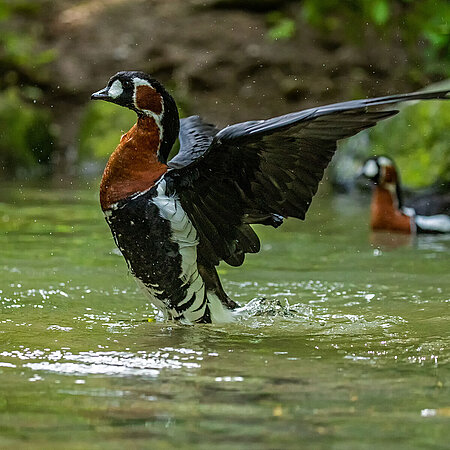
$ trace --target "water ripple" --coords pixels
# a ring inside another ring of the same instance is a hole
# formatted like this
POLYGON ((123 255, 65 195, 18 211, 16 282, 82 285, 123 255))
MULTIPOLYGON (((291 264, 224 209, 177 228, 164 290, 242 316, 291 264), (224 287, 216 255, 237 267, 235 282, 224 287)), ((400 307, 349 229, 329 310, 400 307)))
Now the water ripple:
MULTIPOLYGON (((35 360, 22 365, 35 371, 44 371, 70 375, 81 375, 96 374, 116 376, 138 376, 157 377, 162 369, 176 370, 181 369, 195 369, 200 368, 200 363, 203 359, 202 352, 187 348, 175 348, 169 347, 150 352, 141 351, 137 353, 110 351, 90 351, 75 353, 64 350, 58 350, 54 351, 25 349, 21 351, 15 350, 10 352, 6 351, 2 352, 0 356, 12 358, 24 361, 35 360)), ((11 363, 0 363, 4 367, 17 367, 11 363)))

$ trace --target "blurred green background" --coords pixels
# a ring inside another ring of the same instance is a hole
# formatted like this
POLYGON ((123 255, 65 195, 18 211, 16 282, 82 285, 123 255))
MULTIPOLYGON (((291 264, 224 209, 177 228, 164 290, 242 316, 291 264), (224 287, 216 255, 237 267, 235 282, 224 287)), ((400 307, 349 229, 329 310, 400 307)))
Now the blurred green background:
MULTIPOLYGON (((161 80, 175 96, 183 115, 199 114, 220 126, 244 120, 265 118, 324 103, 417 90, 436 83, 443 87, 450 76, 450 3, 446 0, 283 0, 87 0, 83 1, 49 0, 0 0, 0 177, 4 179, 50 176, 64 178, 99 176, 106 160, 125 131, 132 125, 135 116, 130 111, 100 102, 89 102, 90 94, 104 86, 111 75, 120 70, 145 70, 161 80)), ((427 102, 404 109, 404 114, 343 145, 342 157, 336 159, 335 169, 352 154, 359 160, 370 154, 380 153, 392 155, 402 170, 404 182, 413 187, 425 186, 440 180, 450 181, 450 109, 445 102, 427 102)), ((349 170, 344 168, 341 175, 345 177, 349 170)))

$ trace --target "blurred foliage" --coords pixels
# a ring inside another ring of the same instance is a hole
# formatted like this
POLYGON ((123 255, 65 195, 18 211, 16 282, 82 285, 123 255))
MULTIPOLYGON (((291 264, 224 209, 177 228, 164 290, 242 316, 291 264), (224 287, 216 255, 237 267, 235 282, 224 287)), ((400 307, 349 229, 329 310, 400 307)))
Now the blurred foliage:
POLYGON ((39 51, 38 44, 44 32, 44 25, 41 21, 37 20, 43 9, 49 2, 45 0, 2 0, 0 3, 0 65, 3 69, 1 73, 2 82, 8 84, 8 81, 14 82, 18 76, 11 72, 26 73, 27 77, 33 78, 33 74, 38 75, 37 71, 55 58, 55 52, 51 50, 39 51))
POLYGON ((295 33, 296 29, 296 24, 294 20, 289 18, 279 11, 273 11, 267 14, 267 22, 269 27, 268 34, 269 38, 273 40, 279 40, 288 39, 292 37, 295 33))
POLYGON ((132 111, 107 102, 100 101, 90 102, 87 107, 81 123, 79 138, 79 157, 81 161, 92 160, 98 160, 102 161, 106 160, 119 143, 122 134, 129 130, 136 120, 136 114, 132 111))
POLYGON ((0 162, 3 171, 8 174, 31 173, 39 164, 48 165, 54 146, 54 141, 51 130, 51 120, 50 113, 37 104, 37 99, 41 98, 43 93, 40 87, 43 80, 43 67, 56 56, 52 50, 40 51, 38 45, 44 31, 44 24, 37 19, 45 6, 48 2, 41 0, 2 0, 0 4, 0 132, 1 139, 0 146, 0 162))
MULTIPOLYGON (((302 0, 302 14, 304 19, 319 30, 325 35, 337 31, 350 41, 358 43, 366 28, 372 26, 379 33, 394 37, 400 32, 400 38, 405 41, 412 51, 416 51, 418 42, 424 41, 426 46, 424 56, 425 70, 448 76, 450 72, 450 59, 449 55, 450 41, 450 2, 445 0, 322 0, 302 0)), ((291 38, 296 30, 297 22, 279 11, 273 11, 266 16, 269 27, 268 36, 274 40, 291 38)))
POLYGON ((339 183, 345 183, 354 178, 354 175, 361 166, 362 161, 373 155, 385 155, 393 158, 400 170, 403 183, 408 187, 419 188, 431 185, 438 180, 450 183, 450 109, 446 101, 424 101, 400 106, 401 112, 396 116, 380 123, 375 127, 341 143, 335 159, 336 163, 331 176, 339 183))
POLYGON ((385 154, 393 157, 401 171, 403 182, 407 185, 413 187, 422 187, 430 185, 437 180, 450 181, 450 109, 445 101, 423 101, 409 107, 404 107, 399 115, 394 119, 382 122, 370 132, 370 153, 374 155, 385 154))
POLYGON ((391 8, 394 3, 402 3, 402 1, 396 0, 392 1, 382 0, 323 0, 319 2, 312 0, 304 0, 302 12, 306 21, 319 28, 326 31, 332 31, 338 27, 343 18, 345 22, 355 19, 354 24, 360 27, 364 26, 368 23, 373 23, 378 26, 382 27, 387 23, 391 15, 391 8))
POLYGON ((48 165, 53 148, 54 139, 51 133, 51 121, 50 114, 24 101, 17 88, 9 88, 0 93, 0 169, 9 174, 21 175, 25 172, 28 172, 39 164, 48 165))

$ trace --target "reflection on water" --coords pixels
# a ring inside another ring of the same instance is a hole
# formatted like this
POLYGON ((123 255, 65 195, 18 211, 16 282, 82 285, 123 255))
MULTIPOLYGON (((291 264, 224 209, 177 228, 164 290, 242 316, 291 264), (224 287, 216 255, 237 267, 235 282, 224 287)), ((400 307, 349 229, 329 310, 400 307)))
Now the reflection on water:
MULTIPOLYGON (((390 232, 370 232, 370 243, 377 249, 389 251, 404 247, 410 247, 414 246, 419 250, 429 250, 433 252, 447 252, 449 247, 450 238, 450 234, 422 235, 414 235, 390 232)), ((433 253, 428 255, 423 255, 426 257, 435 257, 433 253)))
POLYGON ((324 200, 315 203, 306 223, 289 220, 279 231, 258 227, 264 248, 259 255, 249 255, 244 268, 219 267, 226 290, 242 305, 234 324, 193 326, 162 322, 153 307, 148 304, 118 255, 91 191, 65 192, 55 200, 54 192, 42 190, 36 199, 33 189, 17 199, 12 188, 0 198, 0 215, 9 219, 0 223, 0 379, 0 448, 36 447, 103 448, 252 448, 332 448, 338 442, 344 448, 430 448, 447 441, 450 400, 446 386, 450 360, 448 324, 450 236, 424 236, 400 246, 399 234, 374 243, 361 219, 365 214, 353 203, 347 205, 343 217, 324 200))
POLYGON ((375 247, 384 250, 394 250, 398 248, 404 247, 408 247, 413 246, 416 238, 414 235, 408 234, 389 232, 370 232, 370 243, 375 247))
POLYGON ((446 234, 432 236, 432 235, 421 236, 417 241, 417 248, 420 250, 430 250, 434 252, 439 253, 444 252, 442 253, 448 252, 450 244, 450 233, 446 234))

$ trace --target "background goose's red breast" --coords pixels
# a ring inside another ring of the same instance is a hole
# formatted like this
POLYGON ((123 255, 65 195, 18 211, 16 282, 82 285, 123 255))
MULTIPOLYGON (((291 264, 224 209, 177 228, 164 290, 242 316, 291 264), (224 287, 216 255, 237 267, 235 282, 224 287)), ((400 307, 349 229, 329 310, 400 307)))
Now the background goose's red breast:
POLYGON ((157 153, 160 146, 160 130, 154 119, 150 117, 140 117, 138 121, 123 137, 120 143, 109 159, 103 175, 100 187, 100 201, 102 209, 106 210, 113 204, 135 193, 144 191, 152 187, 155 183, 167 170, 167 165, 160 162, 157 157, 157 153))
POLYGON ((373 230, 391 230, 406 233, 410 233, 414 230, 411 229, 411 218, 399 210, 394 204, 391 191, 390 193, 388 189, 380 186, 376 186, 373 197, 371 208, 371 226, 373 230))

